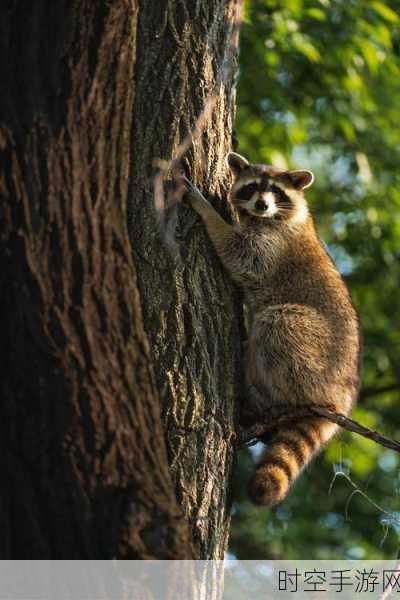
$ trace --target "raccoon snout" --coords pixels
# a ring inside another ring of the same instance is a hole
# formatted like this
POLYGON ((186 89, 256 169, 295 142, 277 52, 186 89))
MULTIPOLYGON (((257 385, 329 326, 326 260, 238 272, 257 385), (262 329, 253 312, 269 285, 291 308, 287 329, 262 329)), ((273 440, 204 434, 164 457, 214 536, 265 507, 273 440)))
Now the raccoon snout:
POLYGON ((268 203, 264 200, 259 199, 259 200, 256 201, 254 207, 257 211, 264 212, 268 209, 268 203))

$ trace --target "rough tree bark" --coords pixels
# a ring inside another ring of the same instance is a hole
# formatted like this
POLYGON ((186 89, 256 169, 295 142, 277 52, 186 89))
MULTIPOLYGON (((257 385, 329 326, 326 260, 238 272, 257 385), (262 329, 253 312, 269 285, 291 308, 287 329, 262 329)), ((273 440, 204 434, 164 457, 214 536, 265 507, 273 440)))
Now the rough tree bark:
POLYGON ((207 190, 221 195, 227 182, 222 159, 231 142, 233 96, 235 4, 234 0, 125 2, 114 0, 107 3, 41 0, 35 3, 7 2, 0 7, 0 185, 1 204, 0 241, 1 421, 0 558, 221 558, 227 542, 229 480, 233 458, 234 405, 238 375, 238 306, 229 282, 206 241, 202 227, 188 208, 182 208, 175 234, 180 256, 169 254, 157 224, 152 187, 152 165, 155 158, 169 159, 180 140, 190 131, 210 94, 216 94, 216 104, 203 132, 204 161, 198 143, 191 155, 191 176, 207 190), (132 256, 126 218, 129 203, 129 222, 132 256))
MULTIPOLYGON (((156 209, 154 199, 154 159, 172 160, 188 138, 192 141, 188 160, 184 161, 189 176, 208 194, 223 196, 229 183, 224 157, 231 148, 238 24, 240 4, 234 0, 210 0, 199 2, 166 0, 162 2, 143 2, 139 11, 138 46, 147 50, 138 53, 135 74, 137 84, 134 110, 132 191, 129 195, 129 225, 146 328, 150 341, 158 385, 161 390, 171 469, 179 500, 189 521, 196 554, 198 558, 221 558, 227 544, 229 521, 228 484, 232 466, 235 400, 238 396, 240 333, 238 328, 240 308, 232 286, 210 246, 201 223, 191 210, 182 206, 178 206, 178 221, 172 233, 174 246, 170 247, 171 230, 156 226, 165 216, 159 201, 156 209), (202 122, 201 135, 192 135, 200 118, 202 122)), ((217 207, 225 204, 219 199, 217 207)))

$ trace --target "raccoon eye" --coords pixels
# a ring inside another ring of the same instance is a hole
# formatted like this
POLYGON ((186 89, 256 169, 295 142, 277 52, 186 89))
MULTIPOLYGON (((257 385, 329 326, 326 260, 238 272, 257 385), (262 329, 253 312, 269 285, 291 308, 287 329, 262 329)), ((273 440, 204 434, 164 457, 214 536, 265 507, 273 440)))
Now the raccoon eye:
POLYGON ((237 199, 246 201, 250 200, 253 195, 257 192, 257 184, 255 183, 252 183, 245 185, 238 190, 235 194, 235 196, 237 199))
POLYGON ((283 204, 290 205, 290 207, 292 203, 290 199, 287 195, 280 187, 273 184, 271 187, 272 192, 274 193, 278 201, 279 202, 283 204))

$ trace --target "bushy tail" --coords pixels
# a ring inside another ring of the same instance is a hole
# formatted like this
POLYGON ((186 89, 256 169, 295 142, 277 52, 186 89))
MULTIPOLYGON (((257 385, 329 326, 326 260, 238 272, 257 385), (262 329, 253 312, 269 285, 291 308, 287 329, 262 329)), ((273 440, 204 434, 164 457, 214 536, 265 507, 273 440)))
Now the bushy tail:
POLYGON ((285 426, 273 436, 257 467, 255 474, 250 484, 249 490, 251 499, 257 504, 273 506, 281 502, 286 496, 291 486, 305 467, 339 429, 337 425, 325 419, 318 417, 302 418, 289 427, 285 426))

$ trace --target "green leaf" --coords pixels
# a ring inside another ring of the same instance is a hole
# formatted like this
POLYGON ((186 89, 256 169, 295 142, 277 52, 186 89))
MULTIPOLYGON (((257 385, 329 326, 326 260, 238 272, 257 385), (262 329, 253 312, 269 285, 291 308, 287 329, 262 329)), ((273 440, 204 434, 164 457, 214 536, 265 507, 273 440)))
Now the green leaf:
POLYGON ((326 19, 326 15, 323 10, 322 10, 318 8, 310 8, 305 11, 305 14, 309 17, 310 17, 319 21, 325 21, 326 19))
POLYGON ((372 0, 369 4, 382 18, 392 23, 399 23, 400 19, 396 12, 390 8, 387 4, 383 4, 383 3, 376 0, 372 0))
POLYGON ((377 49, 374 44, 367 40, 360 40, 359 44, 360 50, 371 72, 374 73, 376 72, 379 66, 380 62, 377 51, 377 49))
POLYGON ((292 37, 293 43, 296 49, 305 56, 312 62, 317 62, 321 60, 321 56, 317 48, 303 35, 299 33, 294 33, 292 37))

